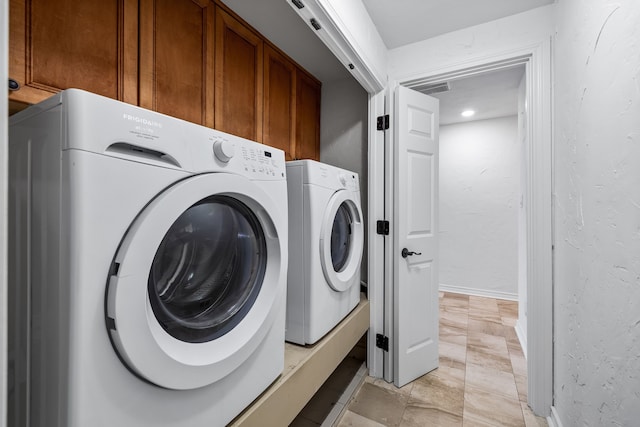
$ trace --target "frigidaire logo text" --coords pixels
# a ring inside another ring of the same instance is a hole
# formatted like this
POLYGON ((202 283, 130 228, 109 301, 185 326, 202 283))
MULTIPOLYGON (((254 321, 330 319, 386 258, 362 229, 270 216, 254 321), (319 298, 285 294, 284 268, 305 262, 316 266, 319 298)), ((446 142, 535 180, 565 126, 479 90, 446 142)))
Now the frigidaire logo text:
POLYGON ((148 126, 156 127, 158 128, 162 128, 162 123, 159 122, 154 120, 150 120, 145 118, 140 117, 125 113, 123 113, 123 118, 127 120, 142 124, 148 126))

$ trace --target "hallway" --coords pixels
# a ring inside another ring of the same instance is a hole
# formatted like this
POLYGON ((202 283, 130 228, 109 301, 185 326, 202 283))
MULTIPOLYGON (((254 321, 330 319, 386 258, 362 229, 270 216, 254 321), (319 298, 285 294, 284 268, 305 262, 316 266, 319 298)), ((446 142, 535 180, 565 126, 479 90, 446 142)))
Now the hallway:
POLYGON ((457 294, 440 292, 440 368, 399 389, 381 380, 367 377, 348 405, 341 419, 335 424, 340 427, 353 426, 363 427, 390 426, 410 427, 415 426, 547 426, 545 419, 534 416, 526 404, 527 394, 527 381, 526 362, 514 329, 518 314, 517 302, 457 294))

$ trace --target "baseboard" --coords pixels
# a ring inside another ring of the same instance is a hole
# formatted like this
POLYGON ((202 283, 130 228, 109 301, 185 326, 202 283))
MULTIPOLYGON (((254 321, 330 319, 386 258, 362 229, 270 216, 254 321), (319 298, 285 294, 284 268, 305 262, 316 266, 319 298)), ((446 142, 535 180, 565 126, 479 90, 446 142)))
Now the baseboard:
POLYGON ((485 290, 460 286, 449 285, 441 283, 440 282, 439 287, 439 291, 447 292, 470 295, 476 296, 487 297, 506 300, 517 301, 518 297, 517 293, 512 293, 499 291, 485 290))
POLYGON ((563 427, 563 425, 561 421, 558 413, 555 407, 551 405, 551 412, 550 416, 547 417, 547 422, 549 427, 563 427))
POLYGON ((524 354, 525 360, 527 357, 527 339, 526 334, 522 327, 522 323, 519 319, 516 323, 515 330, 517 336, 524 354))

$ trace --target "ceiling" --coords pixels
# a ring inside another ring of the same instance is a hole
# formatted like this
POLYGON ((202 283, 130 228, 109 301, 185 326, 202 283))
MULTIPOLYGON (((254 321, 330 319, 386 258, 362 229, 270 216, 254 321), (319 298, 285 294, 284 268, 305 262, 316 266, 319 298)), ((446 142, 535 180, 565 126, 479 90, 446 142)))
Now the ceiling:
POLYGON ((518 88, 525 71, 524 64, 514 67, 448 82, 450 91, 430 94, 440 100, 440 124, 442 125, 516 115, 518 108, 518 88), (474 116, 467 118, 461 117, 461 112, 468 109, 476 111, 474 116))
MULTIPOLYGON (((553 0, 362 0, 388 48, 392 48, 489 21, 552 3, 553 0)), ((287 0, 223 0, 230 8, 307 70, 325 83, 352 77, 322 42, 294 11, 287 0)), ((441 99, 441 124, 460 122, 459 111, 467 105, 474 105, 478 112, 471 120, 517 114, 517 96, 515 91, 523 71, 522 66, 517 76, 517 69, 483 75, 451 83, 452 91, 435 95, 441 99), (509 111, 504 111, 504 106, 509 106, 509 111)))
POLYGON ((553 3, 553 0, 408 0, 362 0, 388 49, 390 49, 437 36, 446 33, 487 22, 553 3))

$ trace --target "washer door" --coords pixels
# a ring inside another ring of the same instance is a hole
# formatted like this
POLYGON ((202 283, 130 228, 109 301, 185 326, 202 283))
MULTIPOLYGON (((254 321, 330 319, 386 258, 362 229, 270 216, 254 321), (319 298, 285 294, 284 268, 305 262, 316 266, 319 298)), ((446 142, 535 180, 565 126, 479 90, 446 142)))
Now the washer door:
POLYGON ((328 203, 323 220, 320 238, 320 257, 325 278, 333 289, 340 292, 345 291, 355 284, 359 271, 363 250, 363 232, 362 215, 359 207, 353 199, 353 193, 345 190, 340 190, 333 194, 328 203))
POLYGON ((116 255, 107 287, 107 324, 113 344, 120 358, 130 370, 147 381, 162 387, 174 389, 192 389, 210 384, 227 375, 245 361, 261 342, 273 323, 285 286, 286 259, 282 253, 281 237, 287 234, 277 228, 284 221, 274 221, 269 215, 281 211, 268 195, 245 177, 223 173, 212 173, 189 178, 175 184, 156 197, 135 220, 125 236, 116 255))

